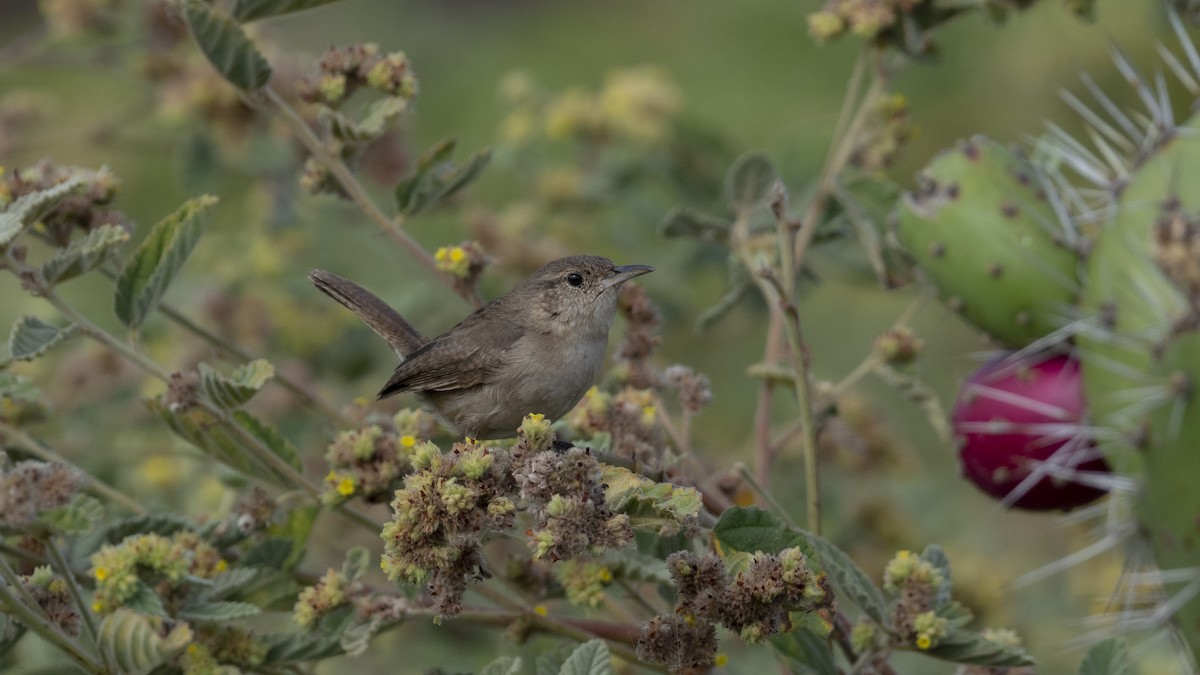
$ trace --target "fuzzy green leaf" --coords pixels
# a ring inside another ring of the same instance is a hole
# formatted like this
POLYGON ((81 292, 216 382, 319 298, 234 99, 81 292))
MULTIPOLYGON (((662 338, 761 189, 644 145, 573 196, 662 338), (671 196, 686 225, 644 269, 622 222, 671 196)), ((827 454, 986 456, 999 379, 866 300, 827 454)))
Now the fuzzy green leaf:
POLYGON ((243 22, 248 22, 263 18, 282 15, 309 9, 341 1, 342 0, 236 0, 232 12, 233 19, 243 22))
POLYGON ((240 591, 247 585, 258 577, 260 570, 252 567, 236 567, 218 575, 212 579, 211 585, 204 589, 200 597, 207 601, 213 601, 222 600, 240 591))
POLYGON ((83 177, 76 176, 49 188, 21 196, 9 205, 0 215, 0 249, 5 247, 27 226, 37 221, 58 201, 84 184, 83 177))
POLYGON ((272 569, 284 569, 288 559, 292 556, 294 545, 290 539, 278 537, 266 537, 247 550, 240 562, 244 566, 272 569))
POLYGON ((350 657, 356 657, 365 653, 370 644, 370 640, 383 628, 384 622, 377 616, 373 616, 369 621, 351 624, 342 634, 339 644, 343 652, 350 657))
POLYGON ((603 640, 595 639, 587 642, 576 648, 563 664, 558 675, 612 675, 613 669, 610 654, 607 644, 603 640))
POLYGON ((251 603, 231 601, 217 601, 215 602, 200 602, 190 603, 182 607, 178 613, 178 618, 191 621, 217 623, 256 615, 261 613, 261 608, 251 603))
POLYGON ((887 611, 887 602, 883 592, 861 568, 844 552, 823 538, 804 533, 814 550, 822 568, 828 573, 835 591, 840 597, 849 598, 877 623, 884 624, 887 611))
POLYGON ((449 158, 455 145, 454 139, 447 139, 436 145, 421 158, 413 175, 398 184, 395 190, 397 205, 401 212, 411 215, 427 210, 448 199, 479 176, 490 160, 492 150, 486 149, 474 152, 464 165, 457 167, 449 158))
POLYGON ((11 330, 8 343, 9 357, 0 362, 0 364, 16 361, 30 361, 43 355, 52 347, 76 334, 76 324, 61 328, 45 323, 35 316, 27 315, 17 320, 11 330))
POLYGON ((668 238, 681 237, 690 237, 706 241, 723 242, 727 241, 731 223, 724 219, 711 216, 697 210, 685 207, 677 207, 668 213, 659 225, 658 230, 660 235, 668 238))
POLYGON ((978 632, 961 630, 951 630, 932 648, 924 652, 938 659, 960 663, 993 667, 1011 667, 1035 665, 1036 661, 1022 648, 1005 645, 988 639, 978 632))
POLYGON ((233 419, 244 429, 264 443, 274 454, 282 459, 293 468, 299 471, 301 467, 297 449, 273 427, 267 425, 243 410, 235 410, 232 414, 233 419))
POLYGON ((558 675, 563 665, 573 652, 576 647, 575 643, 561 643, 555 647, 541 651, 536 658, 534 671, 535 675, 558 675))
POLYGON ((123 602, 123 607, 141 614, 159 617, 166 617, 167 613, 160 597, 145 582, 138 580, 135 584, 135 592, 123 602))
POLYGON ((371 561, 371 553, 364 547, 360 546, 356 546, 347 551, 342 567, 341 572, 349 581, 357 581, 366 571, 370 565, 371 561))
POLYGON ((124 325, 136 330, 157 304, 193 249, 201 233, 206 210, 218 201, 216 197, 203 196, 188 201, 176 211, 156 224, 124 266, 116 280, 114 307, 117 315, 124 325))
POLYGON ((158 622, 128 609, 119 609, 103 618, 100 624, 97 642, 107 661, 115 665, 118 671, 127 675, 146 674, 164 664, 182 652, 192 640, 192 633, 187 624, 179 623, 164 638, 159 635, 158 622))
POLYGON ((694 488, 653 481, 621 467, 606 464, 602 466, 601 479, 607 486, 605 497, 606 504, 613 512, 628 513, 634 517, 635 526, 640 519, 635 516, 647 516, 657 521, 647 524, 657 529, 676 530, 694 523, 702 507, 702 499, 699 492, 694 488))
MULTIPOLYGON (((776 651, 786 667, 794 675, 836 675, 840 672, 835 663, 832 649, 827 630, 819 633, 820 627, 811 628, 805 624, 789 632, 768 638, 768 642, 776 651)), ((816 621, 820 621, 816 614, 801 615, 796 612, 795 617, 810 617, 816 621)))
POLYGON ((194 524, 187 518, 177 514, 163 512, 128 517, 120 519, 108 524, 104 529, 103 541, 112 545, 118 544, 127 537, 138 534, 157 534, 168 537, 177 532, 188 530, 194 530, 194 524))
POLYGON ((101 521, 104 515, 104 507, 98 499, 85 494, 76 494, 69 503, 62 506, 40 512, 37 520, 54 532, 66 535, 78 535, 91 531, 96 524, 101 521))
POLYGON ((66 248, 60 250, 42 265, 41 272, 47 283, 54 285, 85 273, 108 261, 129 239, 129 233, 123 228, 116 225, 104 225, 91 231, 85 236, 73 239, 66 248))
POLYGON ((741 213, 748 213, 765 200, 778 177, 775 167, 767 157, 760 153, 747 153, 738 158, 727 172, 725 182, 725 195, 731 210, 741 213))
POLYGON ((322 122, 336 139, 349 144, 363 144, 379 137, 407 110, 408 102, 406 98, 396 97, 388 97, 376 101, 369 105, 363 119, 357 122, 336 111, 326 109, 321 112, 322 122))
POLYGON ((257 359, 241 366, 228 376, 222 375, 204 363, 199 364, 200 387, 206 398, 219 407, 227 409, 235 408, 248 402, 274 375, 274 367, 265 359, 257 359))
POLYGON ((341 654, 342 650, 340 643, 343 633, 352 625, 354 611, 352 607, 346 606, 335 609, 319 619, 315 627, 308 631, 273 634, 264 635, 261 641, 268 649, 264 664, 279 665, 319 660, 341 654))
POLYGON ((936 544, 931 544, 925 548, 920 557, 939 571, 942 577, 942 582, 933 603, 934 608, 938 608, 951 601, 952 589, 952 574, 949 561, 942 548, 936 544))
POLYGON ((187 0, 183 7, 183 13, 193 36, 203 53, 222 76, 233 85, 243 90, 252 90, 260 88, 268 82, 272 74, 270 66, 239 25, 229 16, 198 0, 187 0))
POLYGON ((492 661, 481 670, 479 675, 518 675, 522 670, 522 661, 521 657, 502 656, 492 661))
MULTIPOLYGON (((217 419, 203 409, 172 410, 158 400, 151 400, 146 403, 168 426, 174 433, 215 459, 245 474, 271 480, 280 486, 291 487, 290 478, 282 475, 243 446, 239 437, 217 419)), ((234 411, 234 422, 256 436, 289 462, 297 461, 294 448, 275 432, 243 411, 234 411)))
POLYGON ((658 584, 672 584, 672 579, 662 558, 638 551, 634 548, 628 549, 607 549, 601 559, 602 563, 609 569, 615 578, 641 583, 646 582, 658 584))
POLYGON ((268 529, 268 534, 274 537, 284 538, 292 543, 292 551, 276 568, 287 570, 294 568, 302 559, 308 548, 307 543, 317 518, 320 513, 320 508, 315 505, 294 507, 283 522, 274 524, 268 529))
POLYGON ((1078 675, 1133 675, 1134 671, 1124 641, 1113 638, 1109 638, 1094 645, 1089 649, 1079 667, 1078 675))

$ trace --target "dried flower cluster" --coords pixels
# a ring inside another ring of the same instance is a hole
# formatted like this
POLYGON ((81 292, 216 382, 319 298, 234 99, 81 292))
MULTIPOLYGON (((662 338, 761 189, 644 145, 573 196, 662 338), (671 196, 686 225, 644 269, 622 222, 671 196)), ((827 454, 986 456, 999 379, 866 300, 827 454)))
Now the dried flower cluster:
POLYGON ((105 225, 119 226, 131 232, 133 226, 124 214, 108 207, 118 192, 120 182, 105 170, 95 171, 57 165, 43 160, 29 169, 14 169, 10 172, 0 172, 0 207, 4 207, 23 196, 49 189, 75 178, 81 179, 83 184, 79 189, 59 200, 40 217, 38 227, 56 246, 66 246, 77 229, 89 232, 105 225))
POLYGON ((369 503, 388 502, 400 485, 402 477, 410 469, 409 456, 416 444, 416 437, 410 434, 400 435, 376 425, 371 425, 361 429, 340 432, 329 447, 325 457, 330 469, 325 479, 326 488, 321 499, 328 504, 340 503, 357 495, 369 503))
POLYGON ((715 626, 718 622, 750 643, 760 642, 771 635, 791 630, 789 611, 810 612, 833 605, 833 597, 826 576, 812 573, 805 555, 797 548, 788 548, 777 554, 755 553, 748 564, 731 579, 727 577, 724 561, 714 554, 699 555, 686 551, 674 553, 667 560, 667 567, 677 588, 678 599, 675 614, 657 617, 643 626, 638 636, 637 649, 638 657, 646 662, 663 664, 673 671, 689 668, 707 668, 713 664, 717 647, 715 626))
POLYGON ((82 486, 84 477, 78 470, 65 464, 35 461, 22 461, 10 466, 0 468, 0 522, 8 527, 20 529, 28 527, 37 520, 39 513, 66 505, 75 495, 82 486))
POLYGON ((31 575, 21 577, 22 584, 29 593, 47 619, 71 636, 78 636, 80 632, 80 616, 74 604, 65 580, 54 573, 49 566, 40 566, 35 569, 31 575))
POLYGON ((902 14, 908 14, 925 0, 828 0, 822 9, 808 16, 809 32, 818 39, 829 39, 848 31, 863 37, 874 37, 896 24, 902 14))
POLYGON ((194 640, 180 657, 180 667, 185 675, 205 675, 238 671, 233 666, 240 667, 245 670, 253 670, 265 660, 268 652, 268 646, 256 638, 253 632, 234 626, 221 626, 210 624, 203 624, 194 630, 194 640))
POLYGON ((303 589, 299 595, 293 609, 293 620, 302 627, 310 627, 319 619, 333 610, 348 603, 347 587, 354 583, 341 573, 333 569, 328 569, 326 573, 314 584, 303 589))
POLYGON ((117 609, 147 589, 167 599, 181 587, 186 577, 212 578, 226 571, 228 564, 217 549, 191 531, 180 531, 169 537, 156 534, 131 535, 117 545, 107 545, 91 556, 92 575, 96 582, 93 610, 99 613, 108 613, 117 609))
POLYGON ((455 444, 450 453, 443 453, 432 442, 419 443, 410 458, 415 471, 404 478, 404 488, 397 491, 392 502, 393 520, 385 525, 381 535, 386 543, 382 566, 390 579, 426 584, 439 612, 449 617, 461 611, 461 600, 468 580, 488 577, 479 551, 484 537, 491 531, 508 529, 513 523, 519 501, 532 519, 529 544, 536 556, 554 561, 625 545, 632 541, 632 528, 626 515, 612 513, 606 505, 599 464, 587 449, 572 448, 564 452, 551 449, 556 437, 542 415, 530 415, 523 421, 517 444, 508 452, 482 445, 471 438, 455 444))
POLYGON ((373 43, 361 43, 343 47, 331 47, 319 63, 319 75, 314 79, 304 79, 299 88, 299 94, 303 100, 336 108, 359 88, 375 89, 387 95, 408 99, 415 95, 417 88, 417 81, 403 52, 381 53, 378 45, 373 43))
POLYGON ((901 149, 919 133, 919 129, 912 120, 906 97, 898 92, 881 97, 875 108, 861 139, 854 149, 849 163, 864 174, 877 174, 891 167, 901 149))
MULTIPOLYGON (((1029 667, 992 667, 980 665, 961 665, 955 670, 954 675, 1034 675, 1034 669, 1029 667)), ((983 637, 992 642, 1008 647, 1022 647, 1022 640, 1016 632, 1010 629, 999 629, 985 628, 981 633, 983 637)))
POLYGON ((907 328, 892 328, 879 335, 874 342, 873 348, 876 355, 886 363, 892 365, 902 365, 910 363, 917 358, 924 346, 924 342, 907 328))
POLYGON ((933 611, 934 599, 944 581, 941 572, 928 561, 908 551, 901 551, 886 565, 884 577, 884 589, 900 594, 892 614, 892 629, 901 640, 924 651, 936 646, 947 630, 946 620, 933 611))

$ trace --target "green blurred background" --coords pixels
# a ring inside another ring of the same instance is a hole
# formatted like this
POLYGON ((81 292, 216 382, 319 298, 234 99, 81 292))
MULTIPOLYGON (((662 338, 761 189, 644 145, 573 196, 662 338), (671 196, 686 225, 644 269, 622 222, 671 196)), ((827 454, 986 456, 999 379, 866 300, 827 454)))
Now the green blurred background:
MULTIPOLYGON (((167 299, 202 320, 220 314, 220 303, 239 297, 233 331, 249 340, 249 348, 312 383, 334 402, 370 395, 392 368, 390 351, 309 287, 303 274, 318 266, 350 276, 385 297, 429 334, 446 329, 467 311, 466 305, 426 276, 344 202, 297 194, 286 144, 274 137, 227 140, 195 116, 164 114, 151 86, 139 75, 138 3, 125 2, 111 35, 74 37, 47 35, 35 1, 5 0, 0 6, 0 97, 34 96, 38 114, 15 133, 0 136, 0 165, 10 169, 48 158, 60 164, 110 167, 123 183, 117 206, 145 228, 196 193, 214 192, 223 198, 212 226, 167 299)), ((820 46, 808 35, 805 17, 821 3, 774 0, 440 1, 352 0, 254 25, 255 36, 280 72, 285 61, 306 70, 328 45, 368 41, 407 52, 422 86, 401 141, 412 154, 450 135, 466 150, 492 145, 509 108, 498 93, 502 79, 518 70, 551 93, 575 86, 596 90, 613 70, 656 65, 679 90, 687 123, 721 138, 720 158, 759 148, 773 159, 796 196, 814 181, 827 150, 859 44, 853 37, 820 46)), ((855 392, 885 458, 870 466, 836 454, 826 457, 824 501, 829 534, 875 575, 894 550, 941 543, 951 555, 957 588, 988 624, 1019 629, 1046 673, 1071 672, 1083 652, 1065 645, 1084 632, 1082 617, 1105 608, 1122 563, 1119 553, 1032 585, 1012 588, 1011 581, 1090 542, 1081 526, 1064 526, 1056 516, 1005 512, 957 477, 953 449, 939 442, 917 408, 880 383, 869 381, 855 392)), ((892 90, 906 95, 918 132, 888 174, 906 188, 935 151, 977 132, 1007 143, 1027 143, 1051 121, 1071 130, 1079 125, 1057 92, 1078 89, 1078 73, 1088 70, 1120 103, 1134 100, 1108 61, 1114 42, 1145 70, 1153 69, 1155 40, 1170 41, 1163 9, 1155 0, 1098 0, 1095 23, 1078 21, 1053 0, 1046 0, 998 25, 975 12, 939 33, 940 58, 900 69, 892 90)), ((697 450, 714 470, 749 460, 757 383, 744 370, 761 357, 766 312, 750 298, 703 334, 692 330, 695 317, 724 293, 724 257, 714 246, 659 238, 655 226, 677 199, 649 190, 547 218, 535 232, 567 251, 604 253, 621 263, 648 263, 658 268, 643 283, 664 314, 661 362, 688 364, 713 377, 714 402, 696 421, 697 450)), ((219 473, 151 423, 136 400, 154 387, 103 363, 93 347, 77 343, 56 357, 23 368, 54 398, 58 415, 38 433, 91 470, 163 506, 197 514, 228 509, 229 497, 219 473)), ((853 240, 818 247, 810 260, 819 283, 806 284, 800 309, 817 379, 836 380, 850 371, 917 294, 917 288, 881 290, 853 240)), ((498 653, 516 649, 491 634, 450 623, 440 628, 404 625, 355 663, 330 661, 319 671, 419 672, 437 665, 451 671, 478 669, 498 653)), ((927 346, 918 371, 948 409, 958 384, 990 346, 942 307, 929 303, 914 324, 927 346)), ((430 249, 467 239, 474 208, 495 212, 532 197, 519 165, 501 156, 455 209, 412 220, 410 232, 430 249)), ((264 414, 301 439, 315 476, 327 433, 288 400, 260 402, 264 414)), ((159 361, 174 364, 206 355, 198 343, 159 323, 148 327, 147 345, 159 361)), ((64 291, 114 331, 106 280, 87 276, 64 291)), ((803 482, 794 446, 781 458, 772 487, 782 502, 801 514, 803 482)), ((25 313, 54 316, 6 275, 0 278, 0 325, 25 313)), ((326 527, 310 556, 316 569, 359 541, 326 527)), ((771 665, 765 650, 744 650, 726 636, 731 672, 753 672, 771 665)), ((487 296, 499 294, 521 273, 501 264, 483 283, 487 296)), ((907 673, 950 672, 928 660, 899 660, 907 673)), ((1169 672, 1153 644, 1143 654, 1143 672, 1169 672)), ((784 427, 795 404, 779 395, 776 417, 784 427)), ((28 665, 42 658, 23 646, 28 665)))

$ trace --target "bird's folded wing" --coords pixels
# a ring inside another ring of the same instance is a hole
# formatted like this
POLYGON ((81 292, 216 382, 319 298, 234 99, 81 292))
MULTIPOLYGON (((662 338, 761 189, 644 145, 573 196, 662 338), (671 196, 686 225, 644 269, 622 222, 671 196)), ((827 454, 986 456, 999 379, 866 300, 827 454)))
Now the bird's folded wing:
POLYGON ((465 333, 450 339, 443 335, 420 348, 399 365, 377 396, 382 398, 404 391, 448 391, 468 388, 489 383, 509 362, 511 353, 510 349, 523 333, 519 327, 506 321, 491 321, 486 324, 464 325, 457 329, 465 329, 465 333))

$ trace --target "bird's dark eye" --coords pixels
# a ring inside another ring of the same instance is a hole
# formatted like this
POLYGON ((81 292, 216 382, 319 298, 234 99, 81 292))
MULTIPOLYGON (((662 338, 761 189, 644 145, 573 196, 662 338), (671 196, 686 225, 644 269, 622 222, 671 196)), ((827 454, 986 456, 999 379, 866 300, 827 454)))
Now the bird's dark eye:
POLYGON ((582 275, 578 273, 571 273, 566 276, 566 280, 569 285, 576 287, 580 286, 584 280, 582 275))

